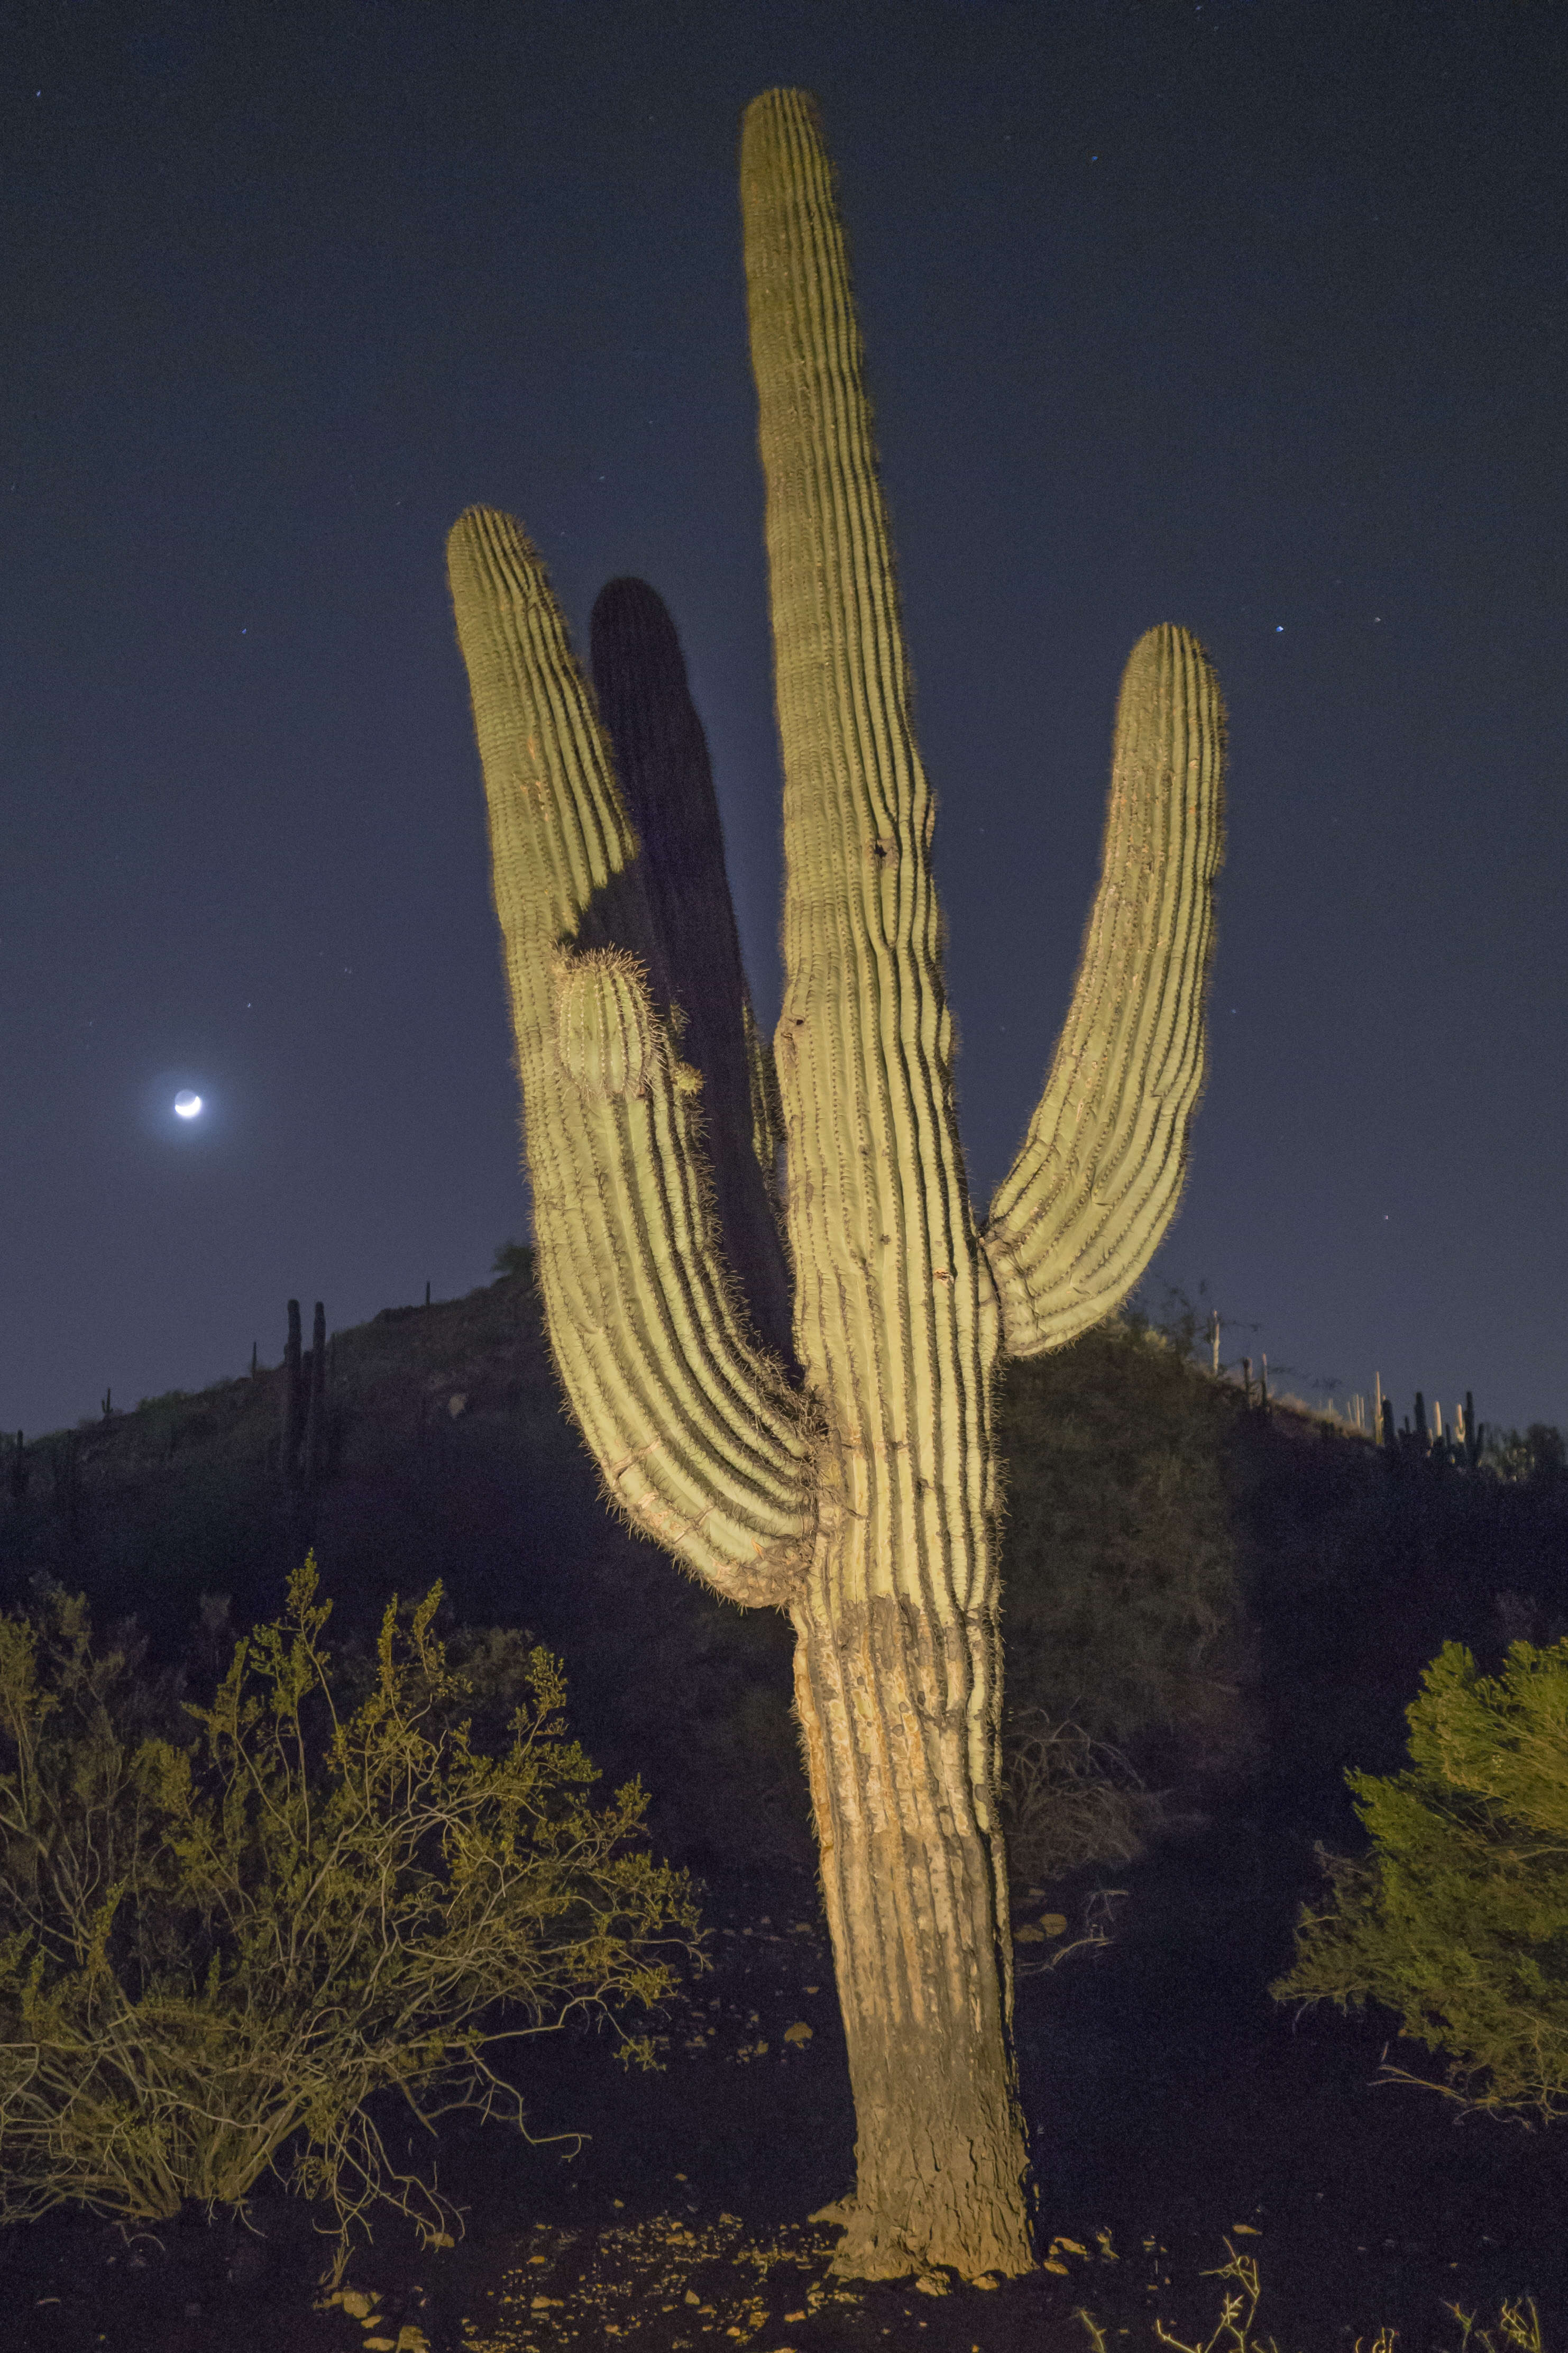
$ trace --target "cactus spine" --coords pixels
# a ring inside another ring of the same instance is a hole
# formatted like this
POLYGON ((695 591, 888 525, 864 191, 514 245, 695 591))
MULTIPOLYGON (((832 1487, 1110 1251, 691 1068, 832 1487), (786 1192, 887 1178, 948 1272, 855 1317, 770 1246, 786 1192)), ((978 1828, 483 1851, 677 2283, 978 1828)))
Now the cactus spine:
POLYGON ((741 149, 746 273, 764 472, 777 706, 785 776, 784 991, 773 1087, 736 969, 680 972, 673 944, 731 923, 721 862, 671 858, 669 793, 700 796, 693 752, 638 765, 649 690, 630 687, 633 628, 595 630, 596 704, 575 664, 538 556, 509 517, 470 509, 452 532, 448 566, 489 799, 495 895, 512 997, 541 1282, 557 1366, 615 1501, 722 1595, 788 1609, 797 1633, 795 1683, 857 2108, 857 2177, 836 2264, 854 2275, 896 2275, 931 2263, 1016 2274, 1032 2263, 1027 2160, 1013 2064, 1007 1883, 996 1800, 1000 1687, 992 1386, 999 1355, 1058 1347, 1108 1314, 1136 1282, 1175 1206, 1204 1066, 1203 1005, 1219 853, 1223 712, 1205 657, 1182 630, 1155 628, 1134 649, 1120 700, 1103 867, 1067 1026, 1028 1136, 982 1231, 972 1214, 959 1140, 930 846, 933 807, 912 734, 908 674, 832 170, 806 94, 775 90, 747 110, 741 149), (754 1334, 726 1246, 765 1295, 767 1269, 753 1221, 759 1179, 735 1161, 736 1138, 751 1138, 764 1196, 782 1120, 798 1388, 754 1334), (744 1105, 732 1056, 721 1077, 711 1031, 738 1017, 751 1077, 744 1105), (680 987, 724 990, 724 1004, 682 1002, 680 987))

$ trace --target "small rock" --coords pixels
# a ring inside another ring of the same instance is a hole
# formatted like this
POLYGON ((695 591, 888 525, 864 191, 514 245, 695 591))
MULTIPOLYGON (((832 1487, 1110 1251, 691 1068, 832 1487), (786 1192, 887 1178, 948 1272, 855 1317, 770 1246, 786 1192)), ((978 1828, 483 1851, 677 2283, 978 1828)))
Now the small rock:
POLYGON ((814 2030, 809 2024, 803 2022, 795 2022, 785 2029, 783 2039, 787 2043, 803 2044, 813 2038, 814 2030))

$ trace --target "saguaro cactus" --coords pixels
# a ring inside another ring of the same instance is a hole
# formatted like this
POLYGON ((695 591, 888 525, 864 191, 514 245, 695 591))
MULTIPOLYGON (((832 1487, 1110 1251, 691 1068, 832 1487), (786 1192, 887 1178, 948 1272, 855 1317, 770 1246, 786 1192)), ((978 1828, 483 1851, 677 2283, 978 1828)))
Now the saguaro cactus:
MULTIPOLYGON (((735 1140, 705 1134, 704 1106, 733 1126, 736 1092, 686 1060, 686 1039, 745 1008, 679 1006, 668 942, 683 880, 645 763, 635 825, 615 765, 630 723, 609 628, 595 702, 537 555, 510 517, 471 509, 452 532, 448 565, 488 795, 495 893, 510 978, 544 1308, 560 1375, 616 1504, 722 1596, 788 1610, 797 1633, 795 1683, 857 2108, 857 2186, 837 2209, 840 2272, 889 2276, 931 2264, 1014 2274, 1032 2262, 1027 2160, 1013 2064, 1006 1876, 996 1799, 1000 1688, 993 1381, 999 1356, 1058 1347, 1108 1314, 1137 1281, 1175 1207, 1205 1062, 1203 1008, 1221 837, 1222 706, 1202 650, 1179 628, 1152 629, 1129 660, 1118 710, 1103 865, 1068 1020, 1029 1132, 982 1229, 972 1215, 959 1141, 930 847, 933 806, 912 735, 907 669, 833 174, 809 96, 775 90, 747 110, 742 144, 742 202, 785 788, 784 999, 775 1043, 793 1297, 793 1373, 760 1342, 723 1245, 731 1220, 713 1173, 735 1140)), ((773 1150, 769 1076, 757 1054, 752 1130, 765 1179, 773 1150)), ((723 885, 710 859, 680 921, 714 928, 723 885)))
POLYGON ((326 1446, 326 1335, 324 1303, 317 1301, 314 1309, 303 1443, 303 1483, 307 1490, 314 1490, 322 1473, 326 1446))
POLYGON ((279 1470, 283 1485, 290 1488, 295 1482, 300 1445, 304 1424, 300 1312, 299 1301, 290 1299, 287 1305, 287 1332, 279 1388, 279 1470))

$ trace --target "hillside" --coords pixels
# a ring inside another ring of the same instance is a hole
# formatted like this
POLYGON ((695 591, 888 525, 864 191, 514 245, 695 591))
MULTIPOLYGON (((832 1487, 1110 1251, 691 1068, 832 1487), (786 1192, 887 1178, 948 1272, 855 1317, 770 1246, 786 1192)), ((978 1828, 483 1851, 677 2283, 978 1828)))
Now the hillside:
MULTIPOLYGON (((174 1393, 8 1451, 0 1499, 0 1602, 15 1604, 40 1573, 89 1594, 100 1621, 134 1617, 156 1658, 178 1659, 205 1615, 209 1655, 223 1621, 203 1597, 226 1597, 232 1627, 274 1610, 287 1568, 313 1546, 341 1633, 364 1630, 392 1592, 422 1593, 438 1577, 455 1623, 524 1625, 564 1658, 580 1734, 612 1778, 640 1771, 653 1792, 655 1834, 683 1855, 810 1862, 811 1841, 789 1711, 791 1630, 778 1613, 729 1609, 614 1521, 560 1398, 529 1273, 521 1272, 432 1306, 393 1308, 329 1341, 322 1454, 314 1486, 286 1482, 279 1464, 284 1375, 276 1366, 194 1394, 174 1393)), ((1144 1326, 1115 1324, 1055 1356, 1011 1368, 999 1405, 1009 1468, 1003 1574, 1011 1753, 1069 1720, 1127 1760, 1078 1749, 1128 1793, 1141 1774, 1177 1819, 1258 1778, 1294 1784, 1303 1809, 1339 1808, 1344 1763, 1384 1768, 1397 1754, 1422 1662, 1453 1635, 1485 1651, 1568 1610, 1568 1482, 1401 1470, 1359 1437, 1288 1407, 1259 1413, 1144 1326)))

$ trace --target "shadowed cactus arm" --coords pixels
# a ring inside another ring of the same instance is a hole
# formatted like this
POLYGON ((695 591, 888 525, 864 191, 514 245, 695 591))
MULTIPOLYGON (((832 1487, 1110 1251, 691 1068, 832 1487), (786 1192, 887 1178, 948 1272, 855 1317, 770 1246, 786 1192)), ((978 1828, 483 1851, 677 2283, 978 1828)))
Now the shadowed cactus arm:
POLYGON ((659 949, 644 892, 637 841, 618 791, 604 733, 539 558, 511 518, 476 508, 458 520, 447 547, 459 645, 468 669, 489 807, 494 890, 510 992, 542 1290, 557 1367, 611 1496, 635 1524, 731 1599, 782 1602, 796 1582, 814 1522, 808 1434, 779 1366, 754 1342, 724 1261, 702 1142, 700 1075, 686 1065, 647 986, 659 949))
POLYGON ((1016 1163, 995 1195, 983 1240, 1000 1296, 1006 1351, 1024 1357, 1063 1345, 1116 1308, 1146 1268, 1176 1209, 1184 1178, 1188 1134, 1205 1075, 1205 1001, 1214 935, 1213 886, 1223 855, 1224 712, 1216 681, 1203 650, 1186 631, 1165 625, 1147 632, 1130 657, 1120 693, 1100 880, 1086 933, 1070 1007, 1039 1104, 1016 1163))
POLYGON ((761 1168, 771 1208, 782 1226, 784 1211, 778 1189, 779 1161, 784 1140, 783 1113, 772 1047, 757 1025, 748 993, 742 1008, 748 1073, 752 1150, 761 1168))
POLYGON ((702 1073, 706 1140, 727 1260, 740 1282, 760 1335, 773 1351, 786 1359, 791 1350, 789 1285, 773 1200, 777 1144, 757 1149, 755 1038, 725 862, 723 837, 705 733, 690 695, 679 639, 663 601, 644 580, 624 577, 608 582, 594 605, 590 659, 599 711, 613 744, 617 784, 641 849, 639 864, 662 966, 662 984, 678 1019, 679 1052, 702 1073))

